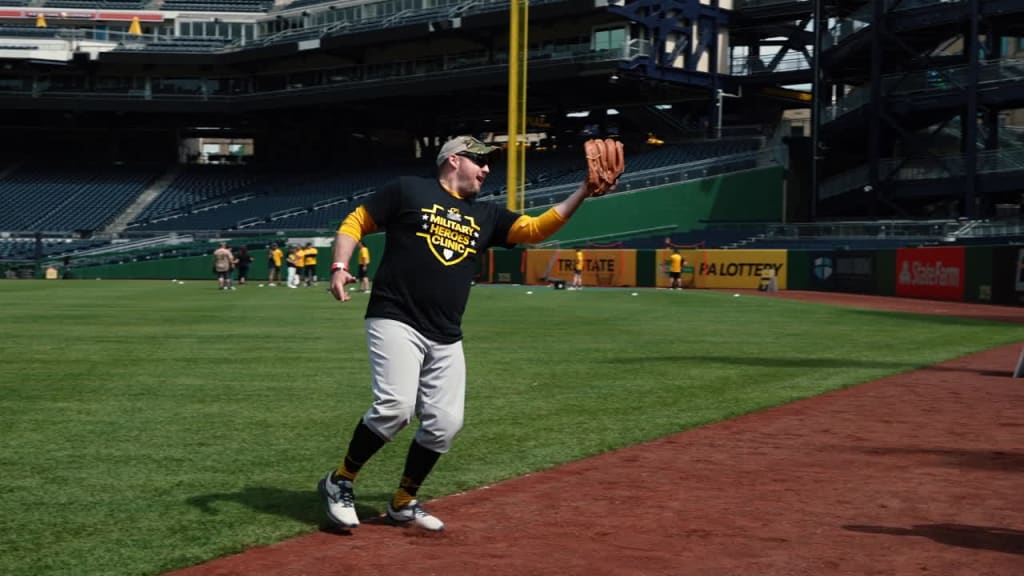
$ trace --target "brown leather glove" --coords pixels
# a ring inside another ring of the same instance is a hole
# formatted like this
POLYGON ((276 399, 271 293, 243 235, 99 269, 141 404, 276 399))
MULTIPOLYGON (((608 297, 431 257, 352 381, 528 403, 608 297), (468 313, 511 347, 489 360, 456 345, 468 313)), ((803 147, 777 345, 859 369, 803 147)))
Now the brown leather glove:
POLYGON ((594 197, 603 195, 616 184, 619 177, 624 171, 624 156, 622 142, 610 139, 592 139, 586 141, 584 145, 588 168, 587 186, 590 196, 594 197))

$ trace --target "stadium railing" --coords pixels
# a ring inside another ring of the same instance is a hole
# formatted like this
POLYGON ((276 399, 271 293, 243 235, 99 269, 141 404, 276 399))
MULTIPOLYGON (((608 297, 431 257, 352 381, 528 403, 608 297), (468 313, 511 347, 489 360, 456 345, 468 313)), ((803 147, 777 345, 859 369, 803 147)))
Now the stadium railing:
MULTIPOLYGON (((879 161, 879 175, 884 180, 899 180, 904 181, 938 179, 953 176, 962 176, 967 173, 966 156, 962 154, 945 156, 913 158, 890 158, 879 161)), ((976 173, 981 174, 1016 171, 1024 171, 1024 148, 1013 148, 1008 150, 998 149, 977 153, 976 173)), ((865 164, 826 179, 822 183, 819 190, 819 199, 827 199, 862 188, 870 183, 870 167, 865 164)))

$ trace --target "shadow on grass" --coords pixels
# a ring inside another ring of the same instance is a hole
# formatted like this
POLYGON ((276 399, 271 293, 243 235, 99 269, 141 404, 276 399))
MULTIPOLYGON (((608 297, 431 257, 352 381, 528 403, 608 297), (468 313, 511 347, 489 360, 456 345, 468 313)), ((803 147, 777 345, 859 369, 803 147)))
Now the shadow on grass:
POLYGON ((958 307, 956 302, 932 302, 936 309, 952 308, 952 310, 936 313, 923 309, 919 311, 898 311, 872 310, 857 308, 849 310, 858 315, 884 318, 889 321, 897 319, 920 324, 937 324, 947 326, 962 326, 965 320, 980 324, 994 322, 1013 324, 1024 324, 1024 311, 1008 310, 1009 307, 997 308, 983 308, 967 310, 958 307))
MULTIPOLYGON (((258 512, 290 518, 309 525, 320 525, 322 529, 328 528, 321 498, 316 490, 299 491, 268 487, 249 486, 237 492, 221 493, 193 496, 186 500, 188 504, 207 514, 215 515, 219 513, 218 505, 222 503, 240 504, 258 512)), ((356 504, 357 513, 361 519, 374 519, 381 515, 382 511, 370 506, 356 504)), ((366 494, 366 499, 376 501, 388 498, 391 494, 366 494)))
POLYGON ((715 364, 773 368, 828 368, 847 367, 886 369, 898 373, 917 369, 944 372, 961 372, 995 377, 1000 376, 1012 377, 1012 366, 1006 370, 974 369, 934 365, 917 368, 911 363, 839 358, 775 357, 739 356, 685 355, 677 356, 645 357, 607 357, 596 361, 618 365, 634 365, 671 364, 681 365, 692 364, 715 364))
POLYGON ((843 530, 872 534, 899 536, 914 536, 927 538, 941 544, 973 549, 988 550, 1019 555, 1024 554, 1024 532, 1013 529, 994 527, 953 524, 925 524, 914 525, 909 528, 863 525, 844 525, 843 530))

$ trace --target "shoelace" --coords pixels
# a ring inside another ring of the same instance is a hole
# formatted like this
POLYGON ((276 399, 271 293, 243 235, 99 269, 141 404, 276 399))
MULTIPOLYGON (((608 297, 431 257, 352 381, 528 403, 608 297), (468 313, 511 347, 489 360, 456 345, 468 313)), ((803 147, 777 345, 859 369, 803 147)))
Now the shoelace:
POLYGON ((339 483, 334 484, 338 490, 338 494, 334 497, 335 500, 344 504, 347 506, 354 506, 354 494, 351 489, 347 489, 339 483))

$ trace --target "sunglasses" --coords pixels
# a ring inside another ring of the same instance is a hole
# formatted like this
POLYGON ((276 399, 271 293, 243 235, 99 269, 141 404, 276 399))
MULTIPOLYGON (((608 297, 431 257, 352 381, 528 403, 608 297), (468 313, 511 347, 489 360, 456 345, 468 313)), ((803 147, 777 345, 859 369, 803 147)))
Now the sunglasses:
POLYGON ((490 158, 486 155, 476 153, 468 152, 461 152, 456 154, 457 155, 468 159, 479 167, 482 168, 487 167, 490 158))

